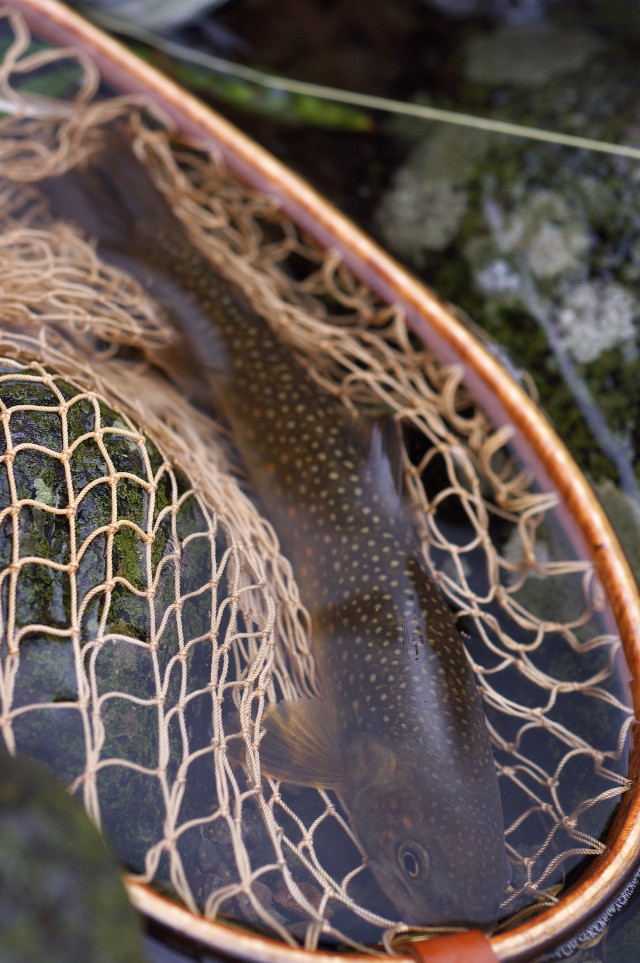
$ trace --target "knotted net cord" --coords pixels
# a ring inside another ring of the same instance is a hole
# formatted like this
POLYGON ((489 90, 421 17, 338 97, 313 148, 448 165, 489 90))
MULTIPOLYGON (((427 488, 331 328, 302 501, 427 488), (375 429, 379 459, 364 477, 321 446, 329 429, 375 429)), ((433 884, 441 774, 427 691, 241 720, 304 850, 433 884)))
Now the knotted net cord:
POLYGON ((514 870, 503 913, 553 902, 569 871, 604 849, 599 837, 625 786, 626 742, 633 717, 620 686, 621 645, 598 618, 606 603, 589 561, 576 557, 558 522, 555 493, 539 490, 510 454, 510 429, 493 427, 463 387, 461 367, 441 365, 409 332, 401 310, 381 303, 339 260, 301 235, 270 200, 240 185, 220 163, 171 143, 160 125, 130 99, 98 95, 99 78, 84 57, 35 44, 17 14, 0 11, 0 92, 10 110, 0 121, 0 314, 0 416, 4 435, 0 502, 2 633, 0 730, 10 751, 39 755, 60 773, 138 879, 168 891, 193 911, 235 920, 312 948, 322 941, 363 949, 407 928, 392 912, 368 909, 371 880, 341 801, 329 792, 291 788, 260 776, 260 719, 267 703, 315 691, 308 622, 289 563, 279 554, 277 537, 253 503, 227 428, 196 409, 150 361, 149 353, 172 344, 173 333, 157 306, 132 278, 98 260, 92 242, 49 216, 36 182, 74 167, 96 148, 102 123, 126 117, 137 150, 195 242, 223 274, 243 287, 256 307, 293 346, 320 385, 352 408, 393 416, 404 429, 403 462, 427 561, 458 616, 485 705, 504 802, 507 846, 514 870), (36 80, 71 64, 71 93, 59 101, 42 100, 36 80))

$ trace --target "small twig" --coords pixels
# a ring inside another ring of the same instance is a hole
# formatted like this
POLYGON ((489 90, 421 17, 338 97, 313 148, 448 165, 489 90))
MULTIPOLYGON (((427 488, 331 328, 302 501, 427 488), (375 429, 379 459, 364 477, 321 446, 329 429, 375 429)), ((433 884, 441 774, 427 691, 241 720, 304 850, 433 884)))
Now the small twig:
POLYGON ((277 76, 206 53, 161 36, 145 28, 94 9, 91 16, 104 27, 140 41, 178 59, 205 67, 216 73, 230 76, 267 88, 305 96, 431 121, 437 121, 502 134, 535 140, 640 160, 640 147, 621 145, 595 139, 545 130, 515 123, 488 118, 483 118, 463 113, 356 92, 277 76))

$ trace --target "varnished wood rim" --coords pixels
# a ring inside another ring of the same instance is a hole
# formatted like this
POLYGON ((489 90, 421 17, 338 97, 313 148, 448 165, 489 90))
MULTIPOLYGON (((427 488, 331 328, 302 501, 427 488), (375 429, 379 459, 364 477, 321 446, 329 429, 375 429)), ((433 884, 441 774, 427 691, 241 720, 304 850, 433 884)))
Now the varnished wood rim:
MULTIPOLYGON (((542 484, 551 483, 560 493, 564 509, 563 520, 578 550, 586 550, 593 559, 624 644, 636 715, 640 715, 640 602, 633 576, 602 508, 563 443, 536 406, 493 357, 457 319, 451 310, 301 179, 212 110, 125 49, 120 44, 54 0, 14 0, 6 5, 23 15, 34 32, 58 45, 78 47, 89 55, 107 82, 120 92, 145 95, 171 117, 179 133, 201 149, 222 155, 231 169, 245 181, 278 201, 291 220, 329 249, 338 250, 354 273, 386 301, 402 304, 414 329, 442 361, 461 363, 468 388, 496 425, 511 424, 516 428, 515 443, 523 460, 531 467, 542 484)), ((634 744, 630 775, 632 784, 608 837, 608 851, 594 862, 558 904, 511 931, 491 938, 491 945, 498 959, 515 963, 537 957, 581 933, 589 923, 599 918, 634 876, 640 861, 640 796, 637 777, 640 748, 634 744)), ((337 954, 288 948, 279 941, 247 934, 233 927, 202 919, 130 878, 126 881, 134 904, 149 917, 209 947, 245 960, 291 963, 335 963, 337 954)), ((349 954, 355 963, 372 958, 349 954)))

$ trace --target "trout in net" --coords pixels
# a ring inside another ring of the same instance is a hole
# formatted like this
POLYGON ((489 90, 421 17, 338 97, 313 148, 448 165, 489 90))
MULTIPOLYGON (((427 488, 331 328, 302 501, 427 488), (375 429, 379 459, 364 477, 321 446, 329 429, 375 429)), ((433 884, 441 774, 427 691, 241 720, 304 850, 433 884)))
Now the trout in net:
POLYGON ((186 374, 189 393, 226 415, 262 506, 291 562, 312 621, 311 643, 321 697, 274 705, 266 711, 260 753, 262 772, 287 782, 338 791, 348 810, 352 826, 380 886, 405 921, 423 924, 456 923, 488 926, 495 922, 508 876, 500 795, 480 698, 448 605, 427 570, 404 493, 395 424, 352 416, 338 399, 325 394, 238 287, 222 277, 194 245, 120 129, 107 128, 104 147, 85 168, 42 183, 56 215, 70 220, 97 240, 99 255, 131 273, 155 297, 180 333, 182 367, 172 355, 171 374, 186 374))

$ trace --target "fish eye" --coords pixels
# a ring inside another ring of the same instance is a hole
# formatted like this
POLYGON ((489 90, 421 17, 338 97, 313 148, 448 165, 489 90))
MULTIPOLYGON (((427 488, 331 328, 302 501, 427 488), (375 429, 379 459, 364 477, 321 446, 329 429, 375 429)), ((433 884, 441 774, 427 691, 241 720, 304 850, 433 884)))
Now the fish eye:
POLYGON ((420 844, 412 840, 409 840, 402 843, 398 849, 397 857, 399 865, 405 877, 412 881, 426 878, 428 871, 429 860, 426 852, 420 844))

